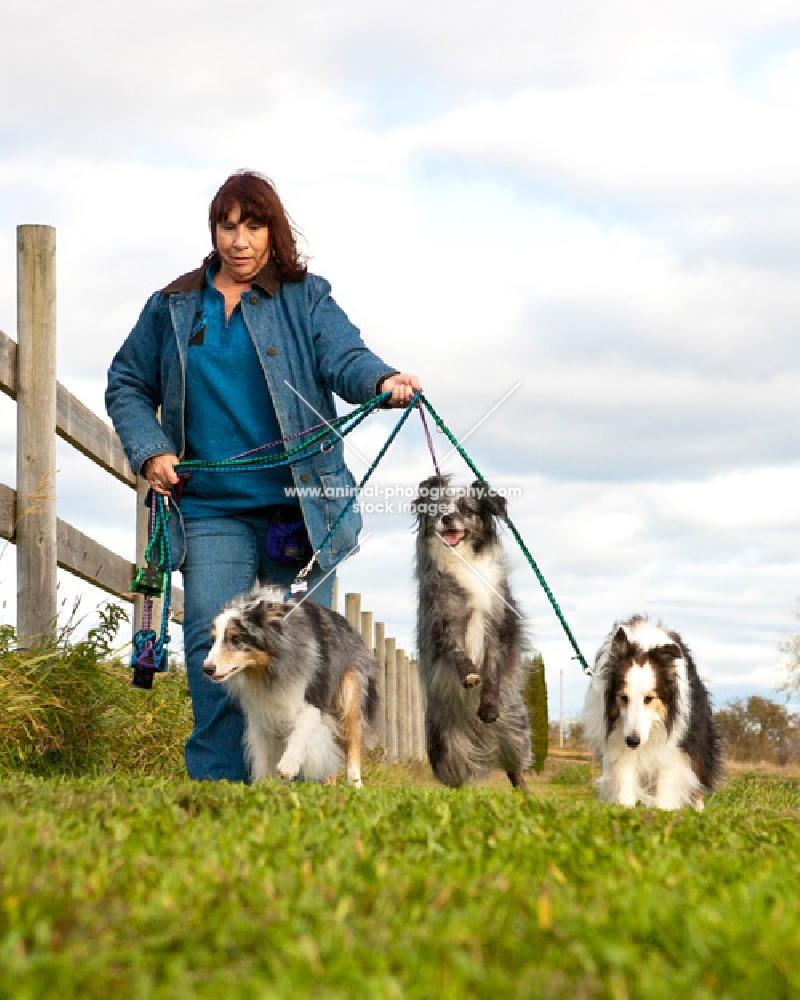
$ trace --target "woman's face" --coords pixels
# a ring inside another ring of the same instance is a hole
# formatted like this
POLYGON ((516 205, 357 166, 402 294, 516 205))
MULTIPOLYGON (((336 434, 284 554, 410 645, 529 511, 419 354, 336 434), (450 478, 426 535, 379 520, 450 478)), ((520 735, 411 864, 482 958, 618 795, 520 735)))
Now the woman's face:
POLYGON ((228 278, 238 283, 249 283, 259 272, 267 262, 269 255, 269 227, 250 219, 240 220, 241 208, 237 203, 226 219, 216 224, 216 242, 221 262, 220 270, 228 278))

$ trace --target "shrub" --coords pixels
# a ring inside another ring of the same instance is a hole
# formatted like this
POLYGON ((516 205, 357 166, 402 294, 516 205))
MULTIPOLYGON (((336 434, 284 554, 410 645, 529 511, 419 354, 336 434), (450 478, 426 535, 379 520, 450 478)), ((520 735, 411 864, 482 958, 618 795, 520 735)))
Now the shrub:
POLYGON ((123 772, 132 773, 183 773, 182 744, 191 726, 191 712, 184 675, 179 670, 158 677, 150 693, 131 687, 129 671, 112 649, 120 625, 127 617, 121 607, 110 603, 99 608, 100 621, 82 640, 73 642, 75 627, 71 623, 46 643, 34 649, 17 649, 14 631, 10 626, 0 627, 0 772, 20 771, 40 775, 123 772))
POLYGON ((547 693, 544 662, 540 653, 536 653, 534 657, 525 663, 527 672, 524 691, 525 701, 528 709, 531 728, 534 771, 542 774, 548 754, 548 716, 547 693))

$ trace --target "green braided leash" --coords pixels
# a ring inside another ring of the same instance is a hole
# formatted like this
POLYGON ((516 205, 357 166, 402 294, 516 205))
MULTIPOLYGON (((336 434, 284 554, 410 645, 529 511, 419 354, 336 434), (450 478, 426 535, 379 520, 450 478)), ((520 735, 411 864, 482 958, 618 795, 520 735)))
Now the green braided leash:
POLYGON ((312 556, 307 565, 299 571, 287 594, 291 595, 306 590, 307 584, 303 581, 311 570, 315 561, 325 545, 329 543, 358 497, 367 482, 386 453, 413 409, 417 406, 421 395, 417 391, 405 408, 402 414, 375 458, 360 481, 356 490, 349 499, 328 531, 325 537, 312 556))
MULTIPOLYGON (((391 393, 385 392, 373 397, 346 415, 336 418, 302 444, 272 456, 245 457, 219 461, 194 460, 182 462, 175 466, 176 472, 189 472, 193 470, 214 471, 241 471, 256 468, 293 464, 305 457, 319 441, 330 438, 334 434, 342 438, 353 430, 388 398, 391 393)), ((422 403, 439 428, 446 436, 480 482, 487 483, 487 481, 423 393, 416 392, 372 463, 306 566, 301 569, 291 587, 291 594, 306 589, 307 585, 304 581, 322 549, 330 542, 367 482, 386 453, 413 409, 422 403)), ((584 671, 591 674, 591 670, 549 586, 511 518, 506 515, 505 521, 543 589, 584 671)))
POLYGON ((376 395, 349 413, 334 419, 322 430, 316 433, 299 445, 270 456, 264 455, 214 461, 202 460, 191 460, 180 462, 174 466, 176 473, 196 471, 244 471, 293 464, 307 457, 306 453, 311 451, 319 441, 335 436, 342 438, 352 431, 390 396, 389 391, 376 395))
MULTIPOLYGON (((532 555, 525 544, 518 530, 511 519, 506 514, 505 521, 535 574, 550 602, 580 663, 585 672, 591 674, 591 670, 579 647, 577 642, 552 592, 532 555)), ((439 428, 444 433, 475 475, 482 483, 487 484, 486 480, 424 395, 420 394, 420 399, 439 428)))

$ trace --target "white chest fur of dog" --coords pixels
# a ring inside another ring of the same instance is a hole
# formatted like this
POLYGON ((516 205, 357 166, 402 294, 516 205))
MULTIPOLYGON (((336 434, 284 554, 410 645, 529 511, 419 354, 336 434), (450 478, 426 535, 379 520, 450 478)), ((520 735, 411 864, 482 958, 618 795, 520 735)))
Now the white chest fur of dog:
POLYGON ((451 576, 466 592, 471 613, 465 633, 465 648, 468 656, 476 664, 482 663, 484 658, 487 626, 487 618, 498 613, 498 606, 503 602, 498 591, 507 573, 504 555, 496 550, 476 555, 471 553, 469 561, 456 550, 441 545, 433 548, 433 557, 437 568, 451 576))
POLYGON ((680 637, 640 616, 615 626, 598 653, 584 712, 586 735, 604 769, 598 783, 601 799, 629 807, 639 803, 674 810, 690 804, 701 810, 703 793, 715 788, 721 772, 721 754, 707 690, 701 682, 690 653, 680 637))

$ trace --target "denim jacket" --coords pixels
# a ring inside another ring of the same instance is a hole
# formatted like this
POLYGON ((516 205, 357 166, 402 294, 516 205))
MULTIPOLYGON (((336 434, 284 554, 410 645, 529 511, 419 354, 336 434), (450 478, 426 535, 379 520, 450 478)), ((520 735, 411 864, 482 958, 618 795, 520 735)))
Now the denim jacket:
MULTIPOLYGON (((333 393, 355 405, 375 396, 380 379, 397 372, 365 347, 359 332, 331 296, 328 281, 310 273, 300 282, 279 282, 270 261, 254 280, 252 290, 242 300, 242 316, 254 343, 270 391, 283 438, 336 416, 333 393)), ((183 457, 185 442, 185 377, 188 342, 195 318, 201 311, 206 266, 186 274, 149 298, 137 322, 110 365, 105 405, 132 467, 138 473, 148 458, 165 452, 183 457)), ((346 502, 355 482, 344 462, 342 441, 337 439, 329 451, 318 450, 291 467, 296 488, 320 493, 298 497, 313 548, 317 549, 346 502)), ((327 570, 354 548, 361 525, 360 513, 351 510, 319 556, 320 565, 327 570)), ((183 561, 182 540, 177 538, 176 568, 183 561)))

